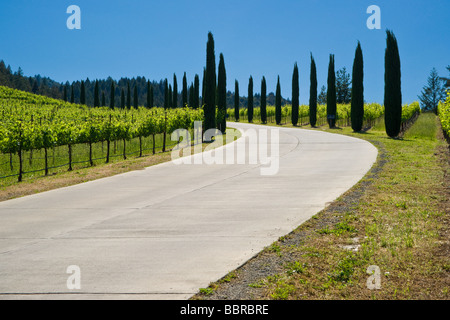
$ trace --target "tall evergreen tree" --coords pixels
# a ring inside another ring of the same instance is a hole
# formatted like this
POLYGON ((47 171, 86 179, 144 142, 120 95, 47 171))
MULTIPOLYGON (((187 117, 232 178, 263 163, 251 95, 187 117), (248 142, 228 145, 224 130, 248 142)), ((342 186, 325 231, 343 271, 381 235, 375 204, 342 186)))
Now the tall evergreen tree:
POLYGON ((281 92, 280 81, 280 77, 278 76, 276 91, 275 106, 275 117, 276 123, 277 125, 281 124, 282 119, 281 100, 281 92))
POLYGON ((99 95, 99 91, 98 80, 95 81, 94 94, 94 107, 99 107, 100 105, 99 95))
POLYGON ((239 90, 239 84, 237 80, 235 80, 235 86, 234 103, 234 107, 235 121, 239 121, 239 111, 240 107, 239 90))
POLYGON ((386 132, 389 137, 397 137, 400 132, 401 125, 402 111, 401 75, 400 57, 396 38, 392 31, 387 30, 387 35, 385 55, 385 90, 384 95, 385 117, 385 126, 386 132))
POLYGON ((218 81, 217 85, 218 89, 218 108, 217 121, 218 129, 224 134, 226 130, 226 93, 227 95, 226 86, 226 71, 224 59, 222 52, 219 58, 218 77, 218 81))
POLYGON ((200 104, 199 97, 199 78, 198 74, 195 74, 194 81, 194 103, 193 108, 199 108, 200 104))
POLYGON ((189 99, 189 104, 187 105, 192 108, 194 104, 194 86, 192 82, 189 86, 188 93, 189 91, 189 96, 188 101, 189 99))
POLYGON ((113 109, 114 109, 115 105, 115 94, 114 81, 111 82, 110 95, 110 108, 113 109))
POLYGON ((327 102, 327 90, 326 86, 323 85, 321 88, 320 92, 318 96, 317 101, 319 105, 325 105, 327 102))
POLYGON ((85 85, 83 80, 81 81, 80 96, 80 104, 85 105, 86 103, 86 102, 85 85))
POLYGON ((137 83, 134 87, 134 108, 137 109, 138 107, 138 94, 137 83))
POLYGON ((173 108, 173 93, 172 86, 173 85, 169 84, 169 108, 173 108))
POLYGON ((309 107, 310 113, 309 111, 310 123, 311 127, 315 127, 317 120, 317 77, 316 66, 315 61, 311 52, 311 60, 310 81, 310 90, 309 107))
POLYGON ((127 88, 127 109, 131 109, 131 95, 130 84, 128 81, 127 88))
POLYGON ((420 96, 418 97, 421 103, 421 109, 425 111, 432 111, 437 112, 437 108, 440 101, 444 101, 446 97, 445 78, 440 78, 437 71, 434 67, 431 71, 429 76, 427 80, 427 85, 423 87, 423 89, 420 96))
POLYGON ((253 120, 254 108, 253 101, 254 103, 253 90, 253 80, 251 75, 249 79, 248 90, 248 97, 247 101, 248 105, 247 104, 248 121, 251 123, 253 120))
POLYGON ((151 85, 149 79, 147 82, 147 108, 152 108, 153 106, 151 92, 151 85))
POLYGON ((213 36, 211 32, 208 33, 206 64, 206 77, 205 84, 204 117, 204 124, 203 128, 205 131, 212 128, 216 127, 215 119, 216 103, 216 68, 215 59, 214 40, 213 36))
MULTIPOLYGON (((74 88, 72 83, 71 88, 71 97, 70 102, 73 103, 74 103, 75 100, 74 95, 74 88)), ((36 81, 35 83, 37 83, 36 81)))
POLYGON ((299 76, 297 63, 295 63, 294 68, 292 82, 292 106, 291 119, 293 126, 296 126, 298 122, 299 114, 299 76))
POLYGON ((178 106, 178 91, 177 82, 177 78, 174 72, 173 79, 173 96, 172 101, 173 105, 172 106, 173 108, 177 108, 178 106))
POLYGON ((206 67, 204 67, 203 71, 202 88, 202 107, 204 106, 205 102, 205 98, 206 82, 206 67))
POLYGON ((334 65, 335 65, 334 55, 330 54, 329 66, 328 70, 327 89, 327 117, 328 123, 330 128, 334 128, 336 123, 337 104, 336 101, 336 86, 335 73, 335 69, 334 65))
POLYGON ((359 40, 356 48, 353 66, 352 73, 351 105, 351 123, 352 129, 356 132, 362 131, 364 112, 364 104, 363 69, 363 58, 361 46, 359 40))
POLYGON ((345 67, 343 67, 343 68, 337 71, 336 74, 336 89, 337 103, 343 104, 347 104, 350 103, 351 99, 351 83, 350 76, 347 72, 345 67))
POLYGON ((167 79, 165 79, 164 84, 164 109, 168 109, 169 107, 169 90, 168 83, 167 79))
POLYGON ((185 107, 188 103, 188 89, 186 73, 185 71, 183 78, 182 96, 182 106, 185 107))
POLYGON ((125 109, 126 104, 125 103, 125 93, 123 87, 121 90, 121 109, 125 109))
POLYGON ((101 106, 104 107, 106 106, 106 100, 105 93, 106 92, 102 91, 102 99, 101 106))
POLYGON ((261 102, 260 106, 261 122, 264 124, 268 123, 267 122, 267 91, 266 80, 264 76, 262 77, 261 86, 261 102))
POLYGON ((63 98, 66 103, 67 101, 67 85, 64 86, 64 91, 63 98))

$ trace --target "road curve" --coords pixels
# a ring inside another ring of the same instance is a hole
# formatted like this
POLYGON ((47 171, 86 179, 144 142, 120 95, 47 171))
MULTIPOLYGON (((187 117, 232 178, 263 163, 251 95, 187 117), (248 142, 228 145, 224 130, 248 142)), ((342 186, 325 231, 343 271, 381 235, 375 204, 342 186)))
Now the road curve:
MULTIPOLYGON (((244 132, 240 141, 247 144, 245 164, 176 164, 169 162, 144 169, 0 203, 0 299, 186 299, 242 264, 281 236, 288 233, 322 209, 359 181, 372 166, 377 156, 377 149, 366 141, 347 136, 314 130, 260 126, 240 123, 228 123, 244 132), (272 146, 279 147, 279 169, 275 175, 262 175, 260 170, 268 164, 250 163, 248 156, 252 149, 248 133, 261 133, 266 129, 279 131, 279 141, 273 139, 272 146), (73 265, 79 267, 81 289, 68 289, 67 282, 70 275, 66 269, 73 265)), ((232 143, 209 153, 216 156, 221 149, 226 155, 233 148, 236 159, 238 143, 232 143)))

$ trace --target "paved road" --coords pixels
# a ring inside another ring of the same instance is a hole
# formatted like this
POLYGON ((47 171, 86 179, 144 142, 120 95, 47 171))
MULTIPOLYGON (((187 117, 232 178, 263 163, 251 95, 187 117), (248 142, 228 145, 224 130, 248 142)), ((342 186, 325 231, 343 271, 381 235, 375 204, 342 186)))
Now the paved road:
MULTIPOLYGON (((269 166, 260 163, 250 164, 247 157, 244 164, 185 164, 177 165, 171 162, 99 180, 0 203, 0 299, 79 299, 187 299, 203 287, 232 271, 281 236, 286 234, 318 212, 360 180, 376 161, 377 149, 368 142, 346 136, 310 130, 284 128, 279 130, 279 144, 275 144, 279 149, 279 169, 276 175, 261 175, 261 169, 269 166), (73 264, 79 267, 81 289, 68 290, 66 269, 73 264)), ((231 124, 244 132, 241 142, 249 143, 249 134, 268 127, 245 124, 231 124)), ((226 155, 233 148, 236 158, 238 142, 220 148, 226 155)), ((247 154, 255 149, 249 146, 247 154)))

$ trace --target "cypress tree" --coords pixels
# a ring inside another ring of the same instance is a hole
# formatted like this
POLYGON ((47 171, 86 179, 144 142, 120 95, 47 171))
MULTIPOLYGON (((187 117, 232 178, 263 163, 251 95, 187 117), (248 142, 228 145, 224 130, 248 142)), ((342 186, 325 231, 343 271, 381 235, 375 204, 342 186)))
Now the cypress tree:
POLYGON ((226 130, 226 72, 224 58, 222 52, 219 58, 218 77, 218 81, 217 85, 218 89, 218 110, 217 121, 218 129, 224 134, 226 130))
POLYGON ((336 123, 336 86, 334 61, 334 55, 330 53, 330 58, 328 72, 327 86, 328 84, 327 93, 327 117, 328 123, 330 128, 334 128, 336 123))
POLYGON ((315 127, 317 120, 317 79, 316 66, 315 61, 311 52, 311 60, 310 81, 310 87, 309 108, 309 113, 310 123, 311 127, 315 127))
POLYGON ((266 80, 264 76, 263 77, 261 83, 261 107, 260 105, 261 121, 264 124, 268 123, 267 122, 267 107, 266 109, 267 103, 267 91, 266 80))
POLYGON ((67 85, 65 85, 64 88, 64 97, 63 98, 66 103, 67 101, 67 85))
POLYGON ((99 107, 100 105, 99 97, 99 93, 98 80, 95 81, 94 94, 94 107, 99 107))
POLYGON ((101 106, 104 107, 106 106, 106 102, 105 93, 106 92, 102 91, 102 102, 101 106))
POLYGON ((188 103, 188 87, 187 82, 186 73, 185 71, 183 78, 182 98, 182 106, 185 107, 188 103))
POLYGON ((171 108, 173 108, 173 95, 172 86, 173 85, 169 84, 169 103, 168 107, 171 108))
POLYGON ((194 103, 193 108, 199 108, 200 104, 199 97, 199 77, 197 73, 194 78, 194 103))
POLYGON ((204 67, 203 71, 202 88, 202 108, 205 103, 205 97, 206 81, 206 67, 204 67))
POLYGON ((400 132, 402 112, 401 74, 401 70, 398 46, 396 38, 392 31, 387 30, 387 38, 386 42, 387 44, 385 52, 385 90, 384 95, 385 117, 385 126, 386 132, 389 137, 397 137, 400 132))
POLYGON ((86 104, 85 93, 85 88, 84 81, 81 81, 80 96, 80 104, 84 105, 86 104))
POLYGON ((239 89, 239 84, 237 80, 235 80, 235 86, 234 103, 234 107, 235 121, 239 121, 239 110, 240 106, 239 89))
POLYGON ((177 82, 177 78, 174 72, 173 79, 173 100, 172 104, 173 103, 172 107, 175 108, 179 107, 178 106, 178 93, 177 82))
POLYGON ((247 108, 248 116, 248 121, 251 123, 253 120, 254 107, 253 104, 253 80, 251 75, 249 79, 248 92, 248 104, 247 108))
POLYGON ((150 88, 150 108, 153 108, 154 104, 154 90, 152 85, 150 88))
POLYGON ((293 126, 296 126, 298 122, 299 112, 299 76, 297 63, 295 63, 294 68, 292 82, 292 106, 291 119, 293 126))
POLYGON ((151 85, 149 79, 147 82, 147 108, 151 108, 153 107, 152 103, 151 90, 151 85))
POLYGON ((168 109, 169 107, 169 92, 168 83, 167 79, 165 79, 164 84, 164 109, 168 109))
POLYGON ((282 117, 281 102, 281 94, 280 79, 278 75, 278 77, 276 90, 275 109, 275 117, 276 123, 277 125, 281 124, 282 117))
POLYGON ((137 84, 136 82, 134 89, 134 108, 137 109, 138 107, 138 93, 137 84))
POLYGON ((124 109, 125 107, 125 95, 123 87, 121 90, 121 108, 124 109))
POLYGON ((204 124, 203 128, 205 131, 212 128, 216 127, 215 121, 216 101, 216 66, 215 61, 214 40, 213 36, 211 32, 209 32, 208 35, 207 47, 206 64, 205 96, 204 105, 204 124))
POLYGON ((111 84, 110 95, 110 108, 113 109, 114 109, 115 105, 115 92, 114 83, 112 80, 111 84))
POLYGON ((189 96, 188 98, 189 102, 188 106, 192 108, 194 104, 194 86, 192 82, 189 86, 188 93, 189 91, 189 96))
POLYGON ((127 88, 127 102, 126 100, 127 105, 127 109, 131 109, 131 95, 130 84, 128 81, 127 88))
POLYGON ((71 98, 70 102, 73 103, 74 103, 74 98, 75 100, 74 95, 74 88, 72 83, 71 88, 71 98))
POLYGON ((351 103, 351 123, 352 129, 356 132, 362 131, 364 112, 364 104, 363 71, 363 58, 361 46, 359 40, 357 46, 355 53, 352 74, 351 103))

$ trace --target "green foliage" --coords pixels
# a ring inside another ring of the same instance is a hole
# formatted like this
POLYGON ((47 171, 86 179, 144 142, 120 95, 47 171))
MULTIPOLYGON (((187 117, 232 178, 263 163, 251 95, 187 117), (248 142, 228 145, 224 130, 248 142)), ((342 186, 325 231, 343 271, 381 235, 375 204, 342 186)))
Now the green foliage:
POLYGON ((276 124, 280 124, 281 122, 282 115, 281 106, 281 94, 280 79, 278 75, 276 91, 276 95, 275 112, 276 124))
POLYGON ((449 137, 450 137, 450 90, 447 94, 447 98, 444 102, 440 102, 438 106, 438 115, 440 119, 441 125, 445 134, 449 137))
POLYGON ((167 110, 166 120, 163 108, 147 108, 141 107, 128 110, 101 107, 93 109, 83 105, 73 104, 4 87, 0 87, 0 112, 1 116, 0 137, 0 153, 13 153, 57 146, 129 139, 137 137, 145 137, 163 132, 166 126, 168 134, 179 128, 192 128, 195 121, 202 121, 204 111, 181 108, 167 110))
POLYGON ((249 79, 248 92, 248 121, 251 123, 253 120, 254 109, 253 100, 253 79, 251 75, 249 79))
POLYGON ((267 89, 266 80, 264 76, 263 77, 261 83, 261 97, 260 116, 261 121, 263 124, 267 123, 267 89))
POLYGON ((360 43, 359 41, 356 49, 352 73, 351 105, 351 120, 352 128, 356 133, 362 130, 364 115, 364 98, 363 75, 363 57, 360 43))
POLYGON ((385 57, 385 91, 384 95, 385 117, 385 121, 386 133, 391 137, 396 137, 400 133, 402 118, 402 105, 401 82, 400 60, 397 41, 395 36, 392 31, 387 30, 387 35, 385 57))
POLYGON ((297 63, 295 63, 294 68, 292 82, 292 113, 291 120, 293 125, 296 126, 298 122, 299 99, 299 75, 297 63))
POLYGON ((315 127, 317 120, 317 74, 315 61, 311 53, 311 60, 310 81, 310 90, 309 107, 310 113, 309 111, 310 126, 315 127))
POLYGON ((210 31, 208 34, 207 48, 206 63, 206 78, 205 82, 204 105, 204 113, 205 117, 204 122, 204 129, 205 131, 212 128, 216 128, 216 121, 215 117, 216 107, 216 66, 215 59, 214 40, 213 36, 210 31))
POLYGON ((227 112, 226 103, 226 72, 224 58, 221 52, 219 59, 218 82, 218 110, 217 121, 218 129, 224 134, 226 130, 226 110, 227 112))
POLYGON ((327 118, 330 129, 331 128, 335 127, 336 120, 337 116, 336 111, 337 106, 336 97, 336 85, 335 68, 335 64, 334 55, 330 54, 327 83, 328 84, 327 91, 327 118))
POLYGON ((239 96, 239 84, 237 80, 235 80, 235 94, 234 111, 234 117, 236 121, 239 121, 239 113, 240 109, 239 96))

